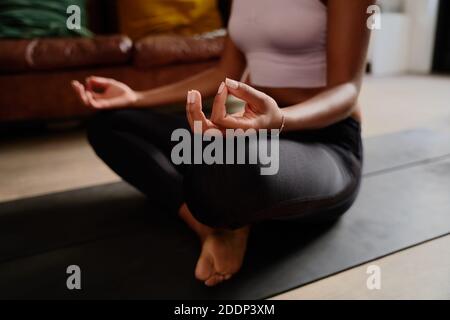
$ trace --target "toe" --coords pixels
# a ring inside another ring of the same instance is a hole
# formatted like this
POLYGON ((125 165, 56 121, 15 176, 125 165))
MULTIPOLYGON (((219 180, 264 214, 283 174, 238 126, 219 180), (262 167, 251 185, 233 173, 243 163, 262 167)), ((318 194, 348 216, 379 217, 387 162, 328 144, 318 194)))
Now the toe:
POLYGON ((195 275, 198 280, 205 281, 211 278, 214 274, 214 266, 212 260, 206 255, 202 253, 197 263, 195 271, 195 275))
POLYGON ((205 285, 210 287, 215 286, 224 280, 221 280, 221 276, 216 274, 217 275, 212 276, 212 277, 205 281, 205 285))

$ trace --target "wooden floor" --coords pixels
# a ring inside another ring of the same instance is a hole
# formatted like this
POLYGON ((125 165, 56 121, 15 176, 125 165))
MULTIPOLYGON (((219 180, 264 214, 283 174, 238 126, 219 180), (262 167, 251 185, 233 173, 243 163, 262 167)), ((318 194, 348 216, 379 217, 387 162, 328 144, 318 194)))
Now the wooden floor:
MULTIPOLYGON (((30 138, 15 138, 0 142, 0 202, 116 181, 120 179, 98 159, 88 145, 82 130, 51 132, 42 136, 30 138)), ((380 265, 382 272, 382 290, 368 290, 366 286, 366 265, 357 267, 276 297, 284 299, 400 299, 406 298, 429 299, 450 299, 450 235, 414 247, 372 262, 367 265, 380 265)), ((367 78, 361 96, 361 102, 364 112, 364 122, 363 131, 365 137, 420 127, 450 131, 450 78, 417 76, 402 76, 390 78, 367 78)))
POLYGON ((450 235, 416 246, 349 270, 283 294, 276 296, 273 300, 312 299, 429 299, 450 299, 450 235), (381 273, 381 285, 380 290, 368 290, 366 283, 369 276, 367 273, 368 266, 379 266, 381 273))

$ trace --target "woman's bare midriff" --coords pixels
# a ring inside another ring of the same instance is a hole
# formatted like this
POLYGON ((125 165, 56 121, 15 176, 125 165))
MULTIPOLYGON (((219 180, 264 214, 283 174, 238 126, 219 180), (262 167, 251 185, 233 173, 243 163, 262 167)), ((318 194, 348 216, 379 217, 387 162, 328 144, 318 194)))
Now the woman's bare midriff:
MULTIPOLYGON (((250 83, 248 84, 265 93, 275 99, 281 107, 288 106, 304 102, 304 101, 308 100, 326 89, 326 88, 303 89, 301 88, 273 88, 261 87, 255 86, 250 83)), ((361 116, 360 107, 358 104, 354 111, 351 115, 356 121, 361 122, 361 116)))

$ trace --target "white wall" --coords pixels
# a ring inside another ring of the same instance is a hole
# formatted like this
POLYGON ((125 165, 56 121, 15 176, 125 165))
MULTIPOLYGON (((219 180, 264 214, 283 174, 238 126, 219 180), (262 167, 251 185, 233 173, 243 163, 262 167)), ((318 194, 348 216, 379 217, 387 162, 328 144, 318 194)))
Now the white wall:
POLYGON ((435 42, 435 36, 439 4, 439 0, 407 0, 405 3, 405 11, 410 20, 410 54, 408 63, 409 65, 408 69, 411 71, 421 73, 428 73, 431 71, 435 42))
POLYGON ((408 15, 397 13, 381 13, 381 29, 372 31, 370 50, 370 55, 372 74, 379 76, 385 76, 405 73, 408 71, 409 65, 408 61, 410 52, 409 51, 410 44, 409 39, 410 21, 408 15))
POLYGON ((378 4, 382 7, 381 30, 373 30, 369 53, 369 59, 372 63, 373 71, 374 75, 385 75, 402 73, 406 72, 423 73, 431 73, 435 42, 435 36, 438 14, 439 0, 379 0, 378 4))

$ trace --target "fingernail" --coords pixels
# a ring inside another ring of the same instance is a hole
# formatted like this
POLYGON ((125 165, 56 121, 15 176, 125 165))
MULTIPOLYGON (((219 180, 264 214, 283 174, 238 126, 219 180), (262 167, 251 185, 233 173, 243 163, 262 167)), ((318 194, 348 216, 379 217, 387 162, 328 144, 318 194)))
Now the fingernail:
POLYGON ((220 95, 223 91, 225 87, 225 83, 223 82, 221 82, 221 83, 218 90, 218 95, 220 95))
POLYGON ((194 104, 196 100, 196 95, 194 91, 189 91, 188 94, 187 100, 188 104, 194 104))
POLYGON ((190 89, 187 94, 187 103, 189 104, 193 103, 190 101, 192 100, 191 96, 192 96, 190 89))
POLYGON ((239 87, 239 83, 237 81, 227 78, 226 79, 226 83, 227 87, 231 88, 232 89, 238 89, 239 87))

